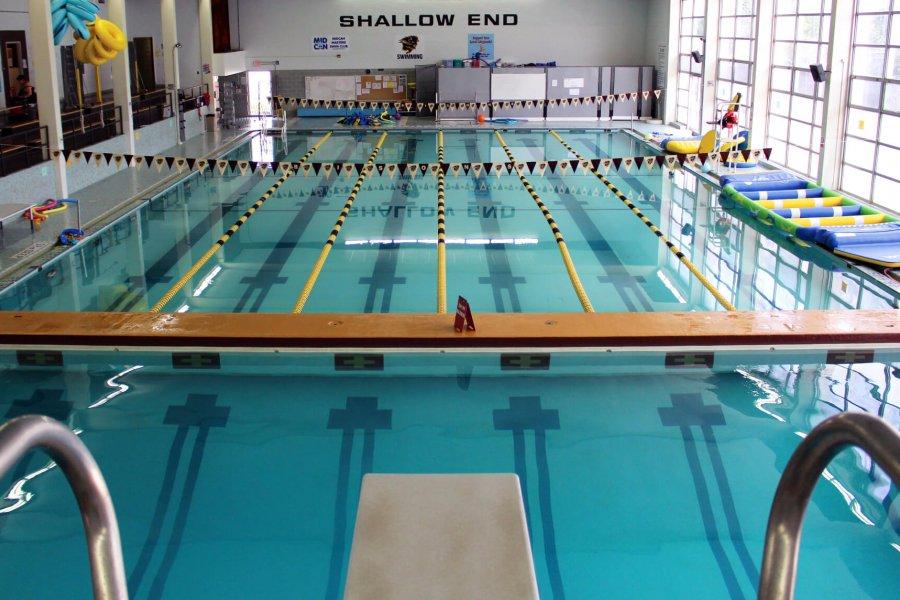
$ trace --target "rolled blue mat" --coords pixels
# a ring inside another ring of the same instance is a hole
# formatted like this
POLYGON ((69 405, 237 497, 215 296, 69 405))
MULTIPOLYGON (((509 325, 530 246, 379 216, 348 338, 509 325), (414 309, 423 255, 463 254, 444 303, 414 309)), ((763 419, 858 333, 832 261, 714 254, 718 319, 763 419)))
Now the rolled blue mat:
POLYGON ((768 181, 741 183, 731 183, 734 189, 741 192, 752 191, 770 191, 791 190, 806 189, 808 185, 806 181, 798 179, 793 180, 777 181, 768 181))
MULTIPOLYGON (((799 199, 800 195, 796 189, 791 190, 775 190, 765 192, 766 196, 765 200, 780 200, 799 199)), ((807 188, 802 198, 819 198, 823 197, 824 191, 822 188, 807 188)), ((759 191, 747 191, 742 193, 748 198, 754 200, 760 200, 762 195, 759 191)))
POLYGON ((831 249, 839 249, 846 246, 860 246, 876 244, 900 244, 900 222, 887 223, 858 226, 833 228, 821 227, 816 235, 816 241, 821 244, 831 249))
POLYGON ((823 207, 815 207, 792 209, 777 209, 773 210, 774 213, 786 218, 818 218, 838 216, 855 216, 860 214, 861 208, 859 205, 851 206, 823 207))
POLYGON ((741 184, 759 184, 767 182, 801 181, 798 177, 783 171, 768 171, 764 172, 741 174, 733 174, 720 176, 720 180, 723 186, 730 184, 734 185, 741 184))

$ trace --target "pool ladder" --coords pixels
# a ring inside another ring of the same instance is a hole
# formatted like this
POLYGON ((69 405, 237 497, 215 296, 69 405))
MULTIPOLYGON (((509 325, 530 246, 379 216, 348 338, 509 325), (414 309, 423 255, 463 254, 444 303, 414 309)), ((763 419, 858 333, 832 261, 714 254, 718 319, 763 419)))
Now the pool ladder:
POLYGON ((29 415, 13 419, 0 426, 0 478, 28 452, 35 448, 41 448, 52 458, 64 473, 75 495, 82 517, 86 536, 91 567, 94 597, 100 599, 122 600, 128 598, 128 594, 119 531, 112 501, 101 471, 86 446, 68 427, 53 419, 43 416, 29 415))
MULTIPOLYGON (((862 448, 887 473, 895 485, 900 485, 900 435, 885 420, 863 413, 843 413, 827 419, 814 428, 795 450, 783 473, 776 491, 768 523, 758 597, 762 600, 791 600, 794 596, 798 553, 803 520, 810 497, 822 472, 838 452, 850 446, 862 448)), ((0 426, 0 478, 26 453, 36 447, 43 448, 61 468, 74 491, 83 518, 92 572, 94 598, 125 600, 128 595, 118 526, 109 492, 98 466, 81 440, 63 424, 44 416, 23 416, 11 420, 0 426)))

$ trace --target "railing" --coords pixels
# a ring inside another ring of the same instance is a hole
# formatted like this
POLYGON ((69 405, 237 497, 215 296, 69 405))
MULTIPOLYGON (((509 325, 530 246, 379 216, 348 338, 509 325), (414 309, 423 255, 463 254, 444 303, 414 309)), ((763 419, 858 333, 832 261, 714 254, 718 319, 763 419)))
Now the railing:
POLYGON ((202 98, 208 91, 208 84, 200 84, 179 89, 178 93, 179 103, 179 108, 182 113, 190 110, 197 109, 202 98))
POLYGON ((122 134, 122 126, 121 107, 114 105, 111 101, 97 106, 63 113, 62 118, 63 141, 67 149, 78 150, 122 134))
POLYGON ((39 126, 38 122, 34 122, 5 128, 0 132, 0 176, 5 176, 17 171, 24 169, 49 159, 49 150, 45 141, 47 137, 47 128, 39 126))
POLYGON ((133 121, 135 129, 156 123, 172 116, 172 112, 171 95, 164 89, 158 89, 156 90, 135 95, 132 99, 132 107, 133 121))
POLYGON ((64 473, 74 493, 80 509, 86 535, 92 575, 94 597, 105 599, 127 599, 128 595, 118 524, 108 489, 98 466, 87 448, 72 431, 57 421, 43 416, 30 415, 13 419, 0 426, 0 478, 28 452, 37 447, 46 451, 64 473))
POLYGON ((794 596, 798 556, 803 520, 810 497, 822 472, 838 452, 849 446, 856 446, 868 453, 893 481, 894 485, 900 485, 900 434, 884 420, 864 413, 843 413, 827 419, 814 428, 795 450, 783 473, 774 498, 768 523, 758 597, 761 600, 791 600, 794 596))

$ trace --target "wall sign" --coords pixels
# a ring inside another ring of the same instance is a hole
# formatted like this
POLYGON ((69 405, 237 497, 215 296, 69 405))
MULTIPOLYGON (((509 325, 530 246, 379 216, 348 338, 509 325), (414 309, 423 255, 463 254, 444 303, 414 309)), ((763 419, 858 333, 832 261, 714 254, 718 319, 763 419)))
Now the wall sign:
POLYGON ((492 62, 494 59, 494 33, 470 33, 468 36, 468 49, 467 58, 473 58, 477 53, 481 59, 487 62, 492 62))
POLYGON ((398 51, 396 56, 397 60, 423 60, 424 56, 423 49, 423 45, 420 36, 414 35, 408 35, 398 39, 398 51))
POLYGON ((324 35, 312 36, 312 50, 316 53, 340 52, 349 50, 349 40, 347 36, 341 35, 324 35))
POLYGON ((375 15, 343 15, 339 17, 339 26, 343 28, 366 27, 452 27, 455 23, 474 27, 481 26, 518 26, 518 15, 514 13, 469 13, 457 21, 457 15, 444 13, 442 14, 422 14, 414 15, 410 14, 400 15, 396 14, 388 15, 381 14, 375 15))

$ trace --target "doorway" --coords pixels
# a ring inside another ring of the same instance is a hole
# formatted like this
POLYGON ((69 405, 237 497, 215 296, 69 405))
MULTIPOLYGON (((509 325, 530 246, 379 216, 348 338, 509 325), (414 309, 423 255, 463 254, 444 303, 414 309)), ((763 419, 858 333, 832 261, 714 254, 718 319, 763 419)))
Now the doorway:
POLYGON ((250 116, 272 116, 272 103, 270 99, 272 94, 272 71, 248 71, 248 112, 250 116))
POLYGON ((16 103, 19 90, 19 85, 16 80, 19 75, 29 76, 28 67, 26 40, 24 31, 0 31, 0 68, 2 75, 6 106, 11 106, 16 103))

